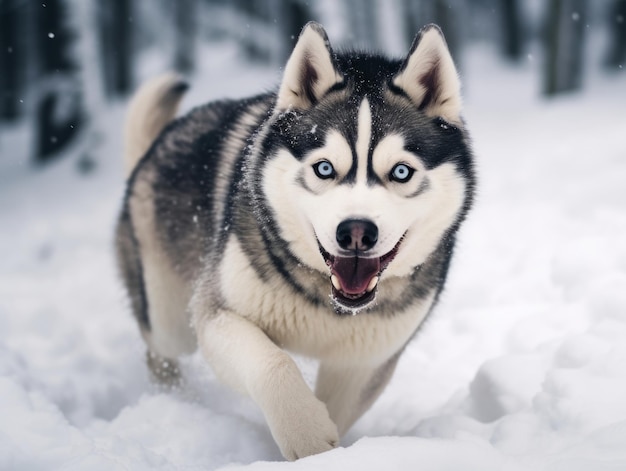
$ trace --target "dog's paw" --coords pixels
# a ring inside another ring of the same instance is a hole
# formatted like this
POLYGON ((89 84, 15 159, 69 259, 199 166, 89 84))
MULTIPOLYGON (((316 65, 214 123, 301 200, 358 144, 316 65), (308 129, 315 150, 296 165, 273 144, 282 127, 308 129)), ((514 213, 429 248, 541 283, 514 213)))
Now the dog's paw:
POLYGON ((284 404, 274 417, 267 417, 271 432, 283 456, 290 461, 331 450, 337 446, 339 442, 337 427, 330 418, 325 404, 311 396, 308 401, 295 401, 288 405, 284 404))

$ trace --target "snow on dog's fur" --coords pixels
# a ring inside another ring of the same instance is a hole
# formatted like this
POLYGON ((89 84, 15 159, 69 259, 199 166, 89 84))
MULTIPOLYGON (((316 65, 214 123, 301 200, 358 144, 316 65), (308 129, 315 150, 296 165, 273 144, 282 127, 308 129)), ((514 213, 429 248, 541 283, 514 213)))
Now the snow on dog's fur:
POLYGON ((148 361, 157 379, 177 381, 176 357, 199 348, 220 379, 235 389, 251 396, 263 411, 274 439, 288 460, 335 448, 341 435, 369 408, 389 381, 402 350, 430 312, 444 284, 458 228, 470 206, 474 187, 471 152, 461 112, 460 81, 440 30, 432 25, 422 29, 403 62, 358 52, 335 55, 321 26, 312 22, 305 27, 286 66, 279 91, 236 101, 226 100, 207 104, 168 124, 185 85, 173 76, 158 79, 140 90, 131 108, 127 132, 128 165, 132 168, 117 234, 118 258, 136 317, 149 350, 148 361), (320 359, 315 394, 310 390, 287 350, 320 359))

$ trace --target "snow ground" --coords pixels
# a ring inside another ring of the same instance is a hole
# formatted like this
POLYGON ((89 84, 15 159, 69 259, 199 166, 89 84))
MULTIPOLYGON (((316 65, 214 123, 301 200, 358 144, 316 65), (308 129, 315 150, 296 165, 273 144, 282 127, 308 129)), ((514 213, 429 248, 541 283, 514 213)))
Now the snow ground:
MULTIPOLYGON (((388 389, 334 451, 289 464, 282 460, 256 405, 222 387, 197 355, 184 359, 183 370, 190 383, 180 392, 163 392, 150 385, 143 361, 144 349, 115 272, 112 248, 113 226, 123 191, 120 134, 123 104, 112 104, 100 117, 105 126, 100 140, 75 147, 61 163, 35 172, 24 164, 29 136, 22 128, 0 134, 0 453, 0 470, 103 470, 312 469, 533 470, 626 470, 626 75, 589 77, 587 92, 546 103, 538 98, 533 60, 518 68, 503 67, 486 51, 477 50, 464 60, 468 125, 473 133, 480 179, 478 201, 463 230, 449 283, 436 313, 407 350, 388 389), (97 171, 79 176, 76 164, 86 149, 95 157, 97 171)), ((234 64, 230 53, 215 54, 211 70, 200 74, 185 107, 206 98, 254 93, 274 82, 276 72, 234 64)), ((312 364, 300 359, 309 380, 313 378, 312 364)))

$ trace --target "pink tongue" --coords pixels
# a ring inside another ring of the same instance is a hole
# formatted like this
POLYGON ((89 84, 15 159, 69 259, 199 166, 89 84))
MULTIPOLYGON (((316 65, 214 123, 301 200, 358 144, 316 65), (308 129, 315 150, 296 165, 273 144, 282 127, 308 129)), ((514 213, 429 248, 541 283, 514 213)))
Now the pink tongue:
POLYGON ((345 294, 355 295, 364 293, 373 277, 377 275, 380 270, 380 258, 341 257, 336 256, 331 267, 332 273, 336 275, 340 282, 342 290, 345 294))

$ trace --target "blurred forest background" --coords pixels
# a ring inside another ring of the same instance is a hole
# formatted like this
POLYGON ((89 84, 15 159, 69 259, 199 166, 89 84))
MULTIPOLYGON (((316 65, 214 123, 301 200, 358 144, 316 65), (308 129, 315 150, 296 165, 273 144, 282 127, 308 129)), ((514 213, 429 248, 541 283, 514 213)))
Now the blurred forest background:
MULTIPOLYGON (((0 0, 0 154, 2 150, 2 133, 9 133, 18 126, 30 128, 33 141, 31 159, 34 166, 56 159, 73 140, 97 130, 99 109, 112 101, 125 99, 138 84, 138 58, 147 51, 157 49, 172 69, 192 76, 201 62, 212 59, 201 54, 202 44, 224 42, 235 43, 243 60, 280 68, 288 56, 302 26, 309 20, 319 21, 327 28, 334 48, 353 46, 403 56, 416 33, 424 24, 435 22, 441 26, 459 68, 463 70, 464 50, 475 41, 491 42, 504 61, 519 63, 529 59, 531 52, 539 50, 541 92, 546 98, 583 89, 585 72, 592 67, 601 68, 607 73, 621 73, 626 63, 626 0, 310 0, 235 0, 228 2, 204 0, 0 0), (606 37, 598 62, 585 63, 585 50, 593 31, 601 31, 606 37)), ((90 160, 84 160, 82 169, 90 171, 90 160)))

